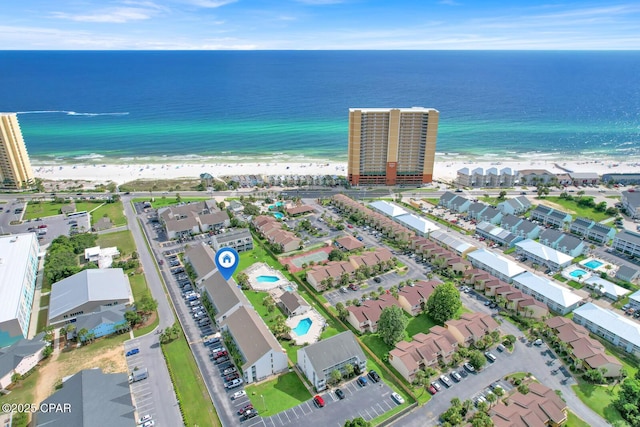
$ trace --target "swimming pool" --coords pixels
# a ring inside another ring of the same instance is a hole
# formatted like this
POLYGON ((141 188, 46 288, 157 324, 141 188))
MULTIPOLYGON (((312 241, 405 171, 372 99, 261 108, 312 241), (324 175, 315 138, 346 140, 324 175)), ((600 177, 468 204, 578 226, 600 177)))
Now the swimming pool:
POLYGON ((305 318, 300 320, 298 324, 293 330, 294 333, 299 337, 307 334, 313 322, 310 318, 305 318))
POLYGON ((284 205, 284 203, 282 202, 276 202, 275 204, 271 205, 268 206, 269 210, 272 210, 278 207, 280 207, 284 205))
POLYGON ((275 212, 271 214, 273 215, 273 216, 278 219, 282 219, 284 216, 285 215, 279 212, 275 212))
POLYGON ((587 272, 581 269, 576 269, 572 271, 569 274, 571 277, 578 278, 588 274, 587 272))
POLYGON ((276 282, 280 280, 280 278, 276 276, 266 275, 261 275, 256 277, 256 281, 259 283, 272 283, 276 282))
POLYGON ((294 292, 295 288, 293 286, 289 285, 288 285, 284 287, 283 286, 283 290, 287 292, 294 292))
POLYGON ((599 261, 595 259, 592 259, 585 263, 584 262, 584 266, 594 270, 603 265, 603 262, 599 261))

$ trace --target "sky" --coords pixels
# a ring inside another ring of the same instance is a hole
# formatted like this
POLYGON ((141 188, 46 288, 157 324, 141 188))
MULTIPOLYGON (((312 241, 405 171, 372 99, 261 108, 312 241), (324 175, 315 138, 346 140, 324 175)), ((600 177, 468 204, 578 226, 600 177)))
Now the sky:
POLYGON ((640 1, 595 1, 475 0, 5 0, 0 8, 0 49, 9 50, 272 50, 364 49, 385 50, 500 50, 511 49, 534 50, 640 50, 640 1))

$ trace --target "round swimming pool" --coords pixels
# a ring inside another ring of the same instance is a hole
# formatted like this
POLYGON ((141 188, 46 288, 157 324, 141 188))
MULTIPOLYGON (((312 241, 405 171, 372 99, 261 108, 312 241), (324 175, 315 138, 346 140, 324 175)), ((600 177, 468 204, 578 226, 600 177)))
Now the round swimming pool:
POLYGON ((273 283, 279 281, 280 279, 279 277, 270 275, 261 275, 256 277, 256 281, 259 283, 273 283))
POLYGON ((300 320, 298 324, 292 331, 299 337, 303 336, 307 334, 313 322, 310 318, 305 318, 300 320))
POLYGON ((587 272, 581 269, 576 269, 572 271, 569 274, 571 277, 578 278, 588 274, 587 272))

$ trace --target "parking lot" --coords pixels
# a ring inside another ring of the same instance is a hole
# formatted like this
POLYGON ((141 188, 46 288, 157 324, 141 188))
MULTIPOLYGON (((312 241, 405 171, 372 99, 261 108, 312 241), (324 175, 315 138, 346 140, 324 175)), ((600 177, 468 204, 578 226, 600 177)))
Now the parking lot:
MULTIPOLYGON (((375 383, 369 381, 367 386, 359 387, 355 379, 339 386, 345 394, 345 398, 341 400, 335 395, 334 391, 328 391, 320 394, 326 405, 322 408, 318 408, 311 399, 297 406, 265 418, 248 420, 242 425, 272 427, 305 425, 312 426, 343 426, 345 420, 361 417, 367 421, 371 420, 394 408, 397 404, 391 399, 392 390, 383 382, 375 383)), ((242 407, 241 402, 237 406, 242 407)))
MULTIPOLYGON (((148 379, 137 381, 130 384, 134 404, 139 418, 145 415, 149 415, 156 419, 158 418, 152 393, 153 389, 153 382, 148 379)), ((138 352, 137 354, 126 356, 126 360, 129 373, 137 369, 143 369, 146 367, 144 359, 144 352, 138 352)), ((138 339, 125 342, 124 349, 125 353, 133 349, 139 349, 138 339)))

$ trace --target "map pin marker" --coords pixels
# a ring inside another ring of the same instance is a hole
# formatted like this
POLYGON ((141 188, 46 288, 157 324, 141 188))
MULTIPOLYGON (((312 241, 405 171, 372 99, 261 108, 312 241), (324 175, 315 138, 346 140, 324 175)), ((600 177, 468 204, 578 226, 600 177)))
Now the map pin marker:
POLYGON ((231 248, 222 248, 216 252, 215 258, 215 262, 218 269, 222 275, 226 280, 229 280, 235 271, 238 265, 239 261, 239 254, 235 249, 231 248))

